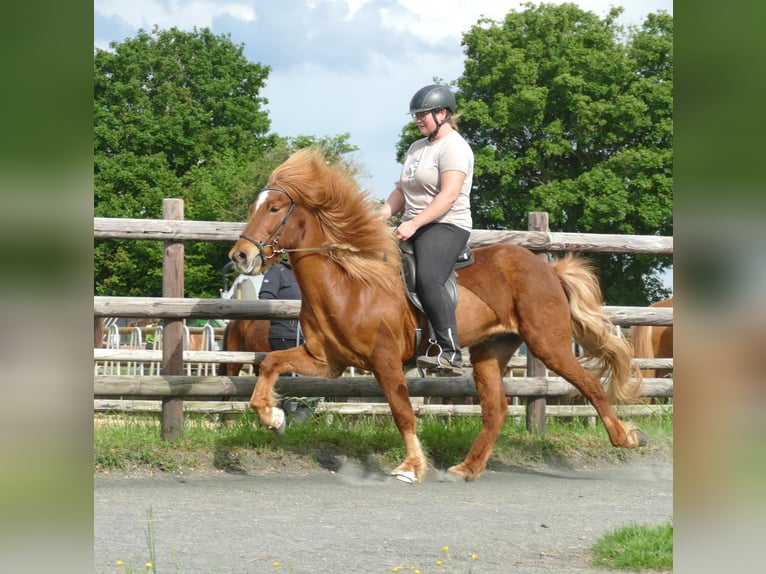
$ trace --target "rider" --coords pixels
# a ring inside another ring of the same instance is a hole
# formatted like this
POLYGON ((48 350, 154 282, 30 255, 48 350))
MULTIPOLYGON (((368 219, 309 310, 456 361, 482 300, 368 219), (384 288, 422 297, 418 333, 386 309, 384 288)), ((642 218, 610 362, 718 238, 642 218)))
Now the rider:
POLYGON ((438 355, 418 357, 417 363, 421 368, 440 371, 444 374, 462 374, 462 358, 457 331, 455 308, 451 302, 446 283, 453 270, 458 256, 467 244, 472 227, 470 199, 474 162, 473 153, 469 145, 459 133, 455 119, 456 100, 451 90, 445 86, 432 84, 419 89, 410 100, 410 113, 424 137, 414 142, 406 153, 400 180, 380 210, 381 217, 386 219, 403 210, 402 221, 394 231, 399 240, 410 240, 413 246, 416 263, 417 293, 433 329, 433 334, 440 348, 438 355))

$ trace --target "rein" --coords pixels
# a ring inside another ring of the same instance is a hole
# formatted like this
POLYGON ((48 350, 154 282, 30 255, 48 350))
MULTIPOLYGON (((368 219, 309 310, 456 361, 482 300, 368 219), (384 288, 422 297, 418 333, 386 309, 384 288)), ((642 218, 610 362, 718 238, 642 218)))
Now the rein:
POLYGON ((257 248, 263 265, 270 259, 278 255, 294 252, 315 251, 336 251, 340 249, 349 249, 334 245, 319 247, 311 247, 287 249, 275 249, 280 240, 283 231, 289 217, 292 213, 296 205, 296 203, 284 189, 277 187, 266 187, 260 191, 277 191, 286 195, 291 202, 284 217, 280 223, 264 242, 260 242, 255 240, 244 233, 239 235, 240 238, 250 242, 257 248))

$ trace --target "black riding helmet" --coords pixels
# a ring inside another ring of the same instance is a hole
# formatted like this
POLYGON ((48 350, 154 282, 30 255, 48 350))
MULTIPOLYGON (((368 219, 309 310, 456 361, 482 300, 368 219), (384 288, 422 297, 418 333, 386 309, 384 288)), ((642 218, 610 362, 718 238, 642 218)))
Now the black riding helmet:
POLYGON ((412 97, 410 101, 410 113, 431 110, 437 111, 443 109, 448 109, 450 113, 454 113, 456 108, 456 102, 455 97, 451 90, 445 86, 436 84, 432 84, 419 89, 412 97))
POLYGON ((455 112, 456 106, 455 96, 448 87, 437 84, 432 84, 419 89, 412 97, 410 101, 410 114, 414 114, 418 112, 431 111, 437 126, 435 130, 427 137, 432 140, 437 134, 442 124, 449 120, 450 116, 455 112), (445 108, 449 112, 443 122, 439 123, 436 119, 435 113, 445 108))

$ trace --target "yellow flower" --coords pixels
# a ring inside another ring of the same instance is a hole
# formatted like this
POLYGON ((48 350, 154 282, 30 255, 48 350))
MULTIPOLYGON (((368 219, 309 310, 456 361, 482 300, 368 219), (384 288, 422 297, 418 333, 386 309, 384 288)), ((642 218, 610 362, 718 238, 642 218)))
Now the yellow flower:
POLYGON ((393 567, 392 570, 394 572, 399 572, 399 568, 397 567, 393 567))
POLYGON ((436 564, 440 566, 441 565, 444 563, 442 561, 437 559, 436 562, 436 564))
POLYGON ((478 560, 478 556, 474 553, 472 554, 471 555, 471 559, 474 560, 478 560))
POLYGON ((449 552, 449 547, 447 546, 445 546, 441 549, 445 552, 449 552))
POLYGON ((280 564, 278 561, 274 561, 273 564, 274 567, 277 568, 281 565, 280 564))
POLYGON ((145 566, 146 566, 147 569, 151 569, 153 566, 152 562, 146 562, 145 566))
POLYGON ((121 566, 125 563, 121 560, 119 560, 115 563, 119 566, 121 566))

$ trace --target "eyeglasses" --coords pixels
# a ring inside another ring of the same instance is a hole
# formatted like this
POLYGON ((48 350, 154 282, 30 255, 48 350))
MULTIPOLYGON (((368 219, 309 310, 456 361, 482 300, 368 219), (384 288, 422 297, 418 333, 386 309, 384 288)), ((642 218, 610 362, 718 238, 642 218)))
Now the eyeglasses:
POLYGON ((431 112, 436 110, 424 110, 426 111, 422 111, 411 113, 412 119, 416 121, 418 120, 422 120, 428 116, 431 112))

